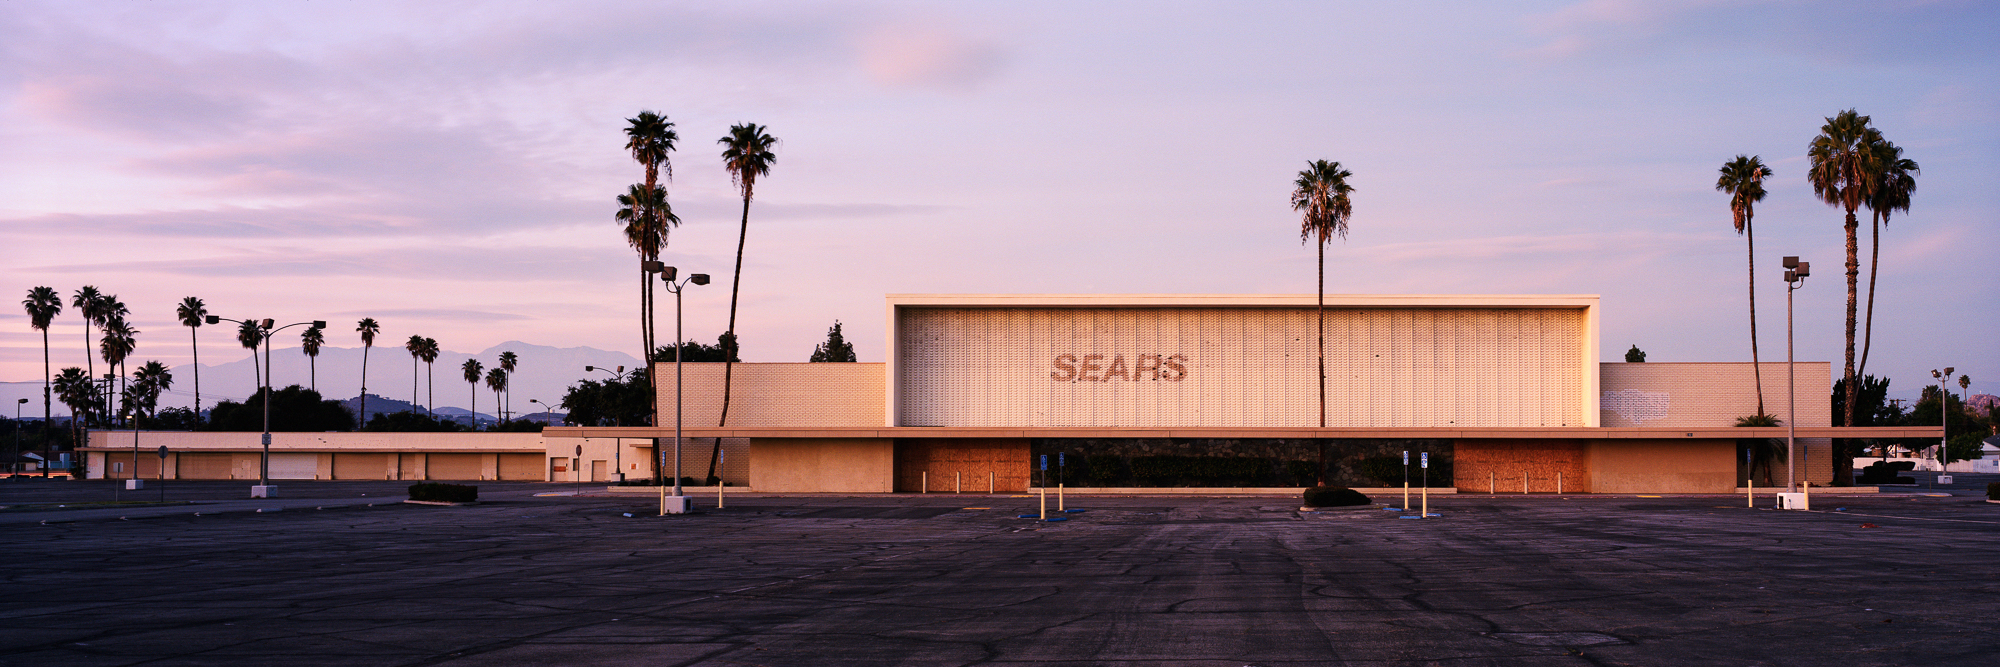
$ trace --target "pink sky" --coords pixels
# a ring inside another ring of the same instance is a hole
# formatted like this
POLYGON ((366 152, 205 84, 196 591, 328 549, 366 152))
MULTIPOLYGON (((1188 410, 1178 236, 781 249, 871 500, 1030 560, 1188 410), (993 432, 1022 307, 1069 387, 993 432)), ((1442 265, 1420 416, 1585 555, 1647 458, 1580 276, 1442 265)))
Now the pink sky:
MULTIPOLYGON (((10 295, 48 284, 67 296, 86 283, 121 297, 141 333, 136 359, 188 362, 187 332, 172 320, 180 297, 199 296, 220 316, 333 321, 329 345, 355 347, 354 320, 375 316, 392 345, 414 333, 469 353, 509 340, 637 352, 634 258, 617 233, 612 197, 643 176, 622 148, 624 119, 645 108, 664 111, 682 134, 670 194, 685 225, 673 233, 667 263, 718 277, 686 299, 689 336, 710 342, 723 330, 740 205, 713 143, 733 122, 763 123, 783 144, 751 210, 739 328, 747 361, 803 361, 837 319, 865 362, 882 360, 884 293, 1304 293, 1313 291, 1314 248, 1299 245, 1289 183, 1309 159, 1339 160, 1356 174, 1351 237, 1327 251, 1329 293, 1601 293, 1606 360, 1637 343, 1655 361, 1748 361, 1745 255, 1714 173, 1731 156, 1757 153, 1778 172, 1756 217, 1762 358, 1784 359, 1781 254, 1805 255, 1817 274, 1797 296, 1800 359, 1840 361, 1842 305, 1840 213, 1813 199, 1802 155, 1826 115, 1856 107, 1923 166, 1914 208, 1885 232, 1871 373, 1893 377, 1892 396, 1913 397, 1935 367, 1954 365, 1992 393, 2000 292, 1986 255, 2000 244, 2000 124, 2000 12, 1980 3, 1176 3, 7 3, 0 5, 0 268, 10 295)), ((17 306, 0 312, 0 381, 39 383, 42 341, 17 306)), ((51 332, 56 367, 82 364, 81 319, 66 311, 51 332)), ((208 330, 203 362, 241 358, 226 332, 208 330)))

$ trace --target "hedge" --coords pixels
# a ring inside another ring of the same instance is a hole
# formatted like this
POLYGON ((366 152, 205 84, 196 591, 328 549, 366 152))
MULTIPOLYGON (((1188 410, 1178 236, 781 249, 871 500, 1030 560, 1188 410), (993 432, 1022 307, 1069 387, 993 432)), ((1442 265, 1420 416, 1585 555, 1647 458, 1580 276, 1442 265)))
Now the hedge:
POLYGON ((427 482, 410 485, 409 490, 410 500, 436 502, 477 502, 477 486, 427 482))
POLYGON ((1303 494, 1303 499, 1305 507, 1336 507, 1365 505, 1370 504, 1370 500, 1365 495, 1351 489, 1343 487, 1322 487, 1307 488, 1303 494))

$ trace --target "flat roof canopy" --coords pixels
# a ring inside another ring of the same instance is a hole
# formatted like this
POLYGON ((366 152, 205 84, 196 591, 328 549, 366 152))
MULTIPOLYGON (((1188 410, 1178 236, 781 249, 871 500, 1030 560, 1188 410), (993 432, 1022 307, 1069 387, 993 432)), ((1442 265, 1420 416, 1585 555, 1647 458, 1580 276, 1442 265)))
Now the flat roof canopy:
MULTIPOLYGON (((689 427, 681 429, 682 438, 1161 438, 1224 439, 1246 438, 1463 439, 1692 439, 1783 438, 1788 434, 1785 427, 1618 428, 1596 427, 1509 428, 1097 428, 1055 427, 1011 428, 961 427, 689 427)), ((1936 438, 1942 435, 1942 427, 1915 426, 1911 427, 1798 427, 1794 433, 1797 438, 1936 438)), ((674 438, 673 428, 643 427, 550 427, 542 432, 547 438, 674 438)))

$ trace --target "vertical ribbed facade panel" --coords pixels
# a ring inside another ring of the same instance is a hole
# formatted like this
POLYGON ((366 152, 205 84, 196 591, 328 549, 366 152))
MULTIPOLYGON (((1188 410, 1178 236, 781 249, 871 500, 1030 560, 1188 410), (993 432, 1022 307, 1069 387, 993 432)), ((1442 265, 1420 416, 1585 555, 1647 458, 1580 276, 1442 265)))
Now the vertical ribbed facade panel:
MULTIPOLYGON (((1021 307, 905 307, 897 315, 898 426, 1251 427, 1311 427, 1319 424, 1315 309, 1291 307, 1021 307)), ((1347 308, 1326 310, 1327 425, 1332 427, 1583 426, 1585 310, 1570 308, 1347 308)))

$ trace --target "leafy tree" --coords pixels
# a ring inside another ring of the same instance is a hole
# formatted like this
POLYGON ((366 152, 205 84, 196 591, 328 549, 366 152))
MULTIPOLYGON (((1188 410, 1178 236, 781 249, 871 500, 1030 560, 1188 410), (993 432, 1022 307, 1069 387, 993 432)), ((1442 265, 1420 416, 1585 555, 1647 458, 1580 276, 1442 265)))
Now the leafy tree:
POLYGON ((1748 282, 1751 344, 1753 360, 1753 375, 1757 401, 1757 414, 1762 415, 1766 412, 1761 386, 1761 369, 1757 343, 1755 308, 1756 268, 1754 250, 1754 231, 1752 225, 1755 203, 1765 198, 1766 194, 1761 182, 1772 175, 1772 171, 1762 163, 1760 157, 1738 155, 1735 159, 1722 165, 1716 189, 1729 195, 1735 231, 1746 236, 1748 259, 1748 282))
POLYGON ((470 421, 473 430, 478 430, 476 406, 477 390, 483 367, 477 359, 469 359, 461 366, 463 379, 471 385, 470 421))
MULTIPOLYGON (((1641 363, 1645 362, 1648 355, 1634 344, 1624 355, 1625 362, 1630 363, 1641 363)), ((1764 411, 1760 410, 1760 414, 1764 411)))
POLYGON ((200 422, 196 413, 190 409, 177 407, 160 410, 152 416, 141 421, 143 429, 154 430, 193 431, 199 428, 200 422))
POLYGON ((841 330, 842 324, 838 321, 829 329, 827 340, 816 347, 808 362, 856 362, 857 358, 851 344, 845 341, 841 330))
POLYGON ((367 401, 366 378, 368 354, 380 329, 379 323, 373 317, 365 317, 357 322, 357 330, 364 344, 364 353, 361 377, 360 408, 359 418, 365 420, 368 414, 366 409, 367 401))
POLYGON ((1920 167, 1915 161, 1902 157, 1903 149, 1886 140, 1881 140, 1870 148, 1870 156, 1876 163, 1869 171, 1876 180, 1867 204, 1871 211, 1871 253, 1867 305, 1863 328, 1863 340, 1861 354, 1856 373, 1865 374, 1872 341, 1872 318, 1876 279, 1879 274, 1879 235, 1881 227, 1886 227, 1892 214, 1897 211, 1908 213, 1916 186, 1915 176, 1920 174, 1920 167))
POLYGON ((544 423, 528 420, 511 420, 494 426, 488 431, 497 432, 528 432, 541 433, 544 427, 544 423))
MULTIPOLYGON (((1942 391, 1942 400, 1946 401, 1945 408, 1940 410, 1940 385, 1928 385, 1922 390, 1921 397, 1906 416, 1904 424, 1912 426, 1932 426, 1944 423, 1947 440, 1966 434, 1973 434, 1982 438, 1992 434, 1990 416, 1977 414, 1966 409, 1961 396, 1942 391)), ((1916 450, 1935 446, 1940 443, 1934 438, 1904 438, 1904 447, 1916 450)))
POLYGON ((184 298, 177 307, 176 312, 178 319, 183 326, 189 327, 191 339, 191 352, 193 356, 194 406, 193 412, 198 417, 200 409, 198 342, 197 330, 204 322, 208 312, 202 299, 190 296, 184 298))
POLYGON ((75 432, 91 421, 91 414, 99 404, 99 386, 83 369, 75 367, 67 367, 53 378, 53 392, 71 410, 72 440, 80 440, 81 436, 75 432))
POLYGON ((309 326, 301 335, 301 350, 309 359, 309 377, 310 387, 316 391, 316 359, 325 341, 323 327, 315 326, 309 326))
POLYGON ((602 381, 587 378, 569 387, 559 405, 567 410, 567 422, 583 426, 614 426, 626 423, 641 424, 651 413, 652 407, 648 379, 637 376, 645 374, 646 370, 640 369, 624 380, 611 379, 602 381))
POLYGON ((394 413, 377 413, 362 430, 370 432, 459 432, 472 430, 470 428, 451 420, 442 420, 430 415, 409 411, 401 411, 394 413))
POLYGON ((30 320, 31 328, 41 332, 44 344, 44 399, 45 417, 42 423, 42 429, 44 440, 48 439, 48 425, 52 423, 52 401, 53 391, 49 347, 48 330, 56 316, 60 314, 63 306, 60 294, 52 288, 44 286, 37 286, 29 290, 22 304, 30 320))
MULTIPOLYGON (((355 416, 337 401, 323 399, 318 392, 296 385, 291 385, 271 393, 270 418, 272 431, 299 432, 351 431, 355 428, 355 416)), ((253 432, 263 430, 264 403, 267 393, 262 387, 245 402, 221 401, 211 411, 206 430, 232 432, 253 432)))
MULTIPOLYGON (((1881 136, 1869 126, 1870 118, 1851 109, 1828 118, 1808 149, 1809 168, 1808 179, 1818 197, 1827 204, 1844 209, 1847 297, 1845 327, 1845 351, 1842 382, 1852 388, 1856 381, 1856 345, 1859 260, 1856 210, 1870 200, 1880 178, 1873 172, 1881 166, 1872 154, 1881 136)), ((1834 484, 1838 486, 1852 486, 1851 460, 1846 457, 1845 447, 1834 447, 1834 484)), ((1837 412, 1836 425, 1852 426, 1857 408, 1855 402, 1851 400, 1837 412)), ((1847 395, 1852 398, 1858 393, 1851 391, 1847 395)))
MULTIPOLYGON (((719 362, 732 361, 740 363, 741 359, 725 353, 724 349, 736 350, 736 346, 730 344, 729 334, 725 333, 718 337, 718 343, 714 345, 705 345, 692 341, 684 342, 680 349, 686 352, 685 361, 690 363, 701 362, 719 362)), ((676 349, 664 346, 656 349, 652 361, 659 363, 670 363, 676 361, 676 349)))
MULTIPOLYGON (((1890 379, 1867 375, 1858 379, 1857 384, 1860 394, 1857 401, 1858 411, 1854 426, 1892 426, 1900 424, 1902 415, 1887 398, 1890 379)), ((1858 439, 1845 439, 1849 457, 1859 455, 1869 448, 1895 444, 1896 440, 1858 439)), ((1837 410, 1845 406, 1845 383, 1835 382, 1830 395, 1832 407, 1837 410)))

